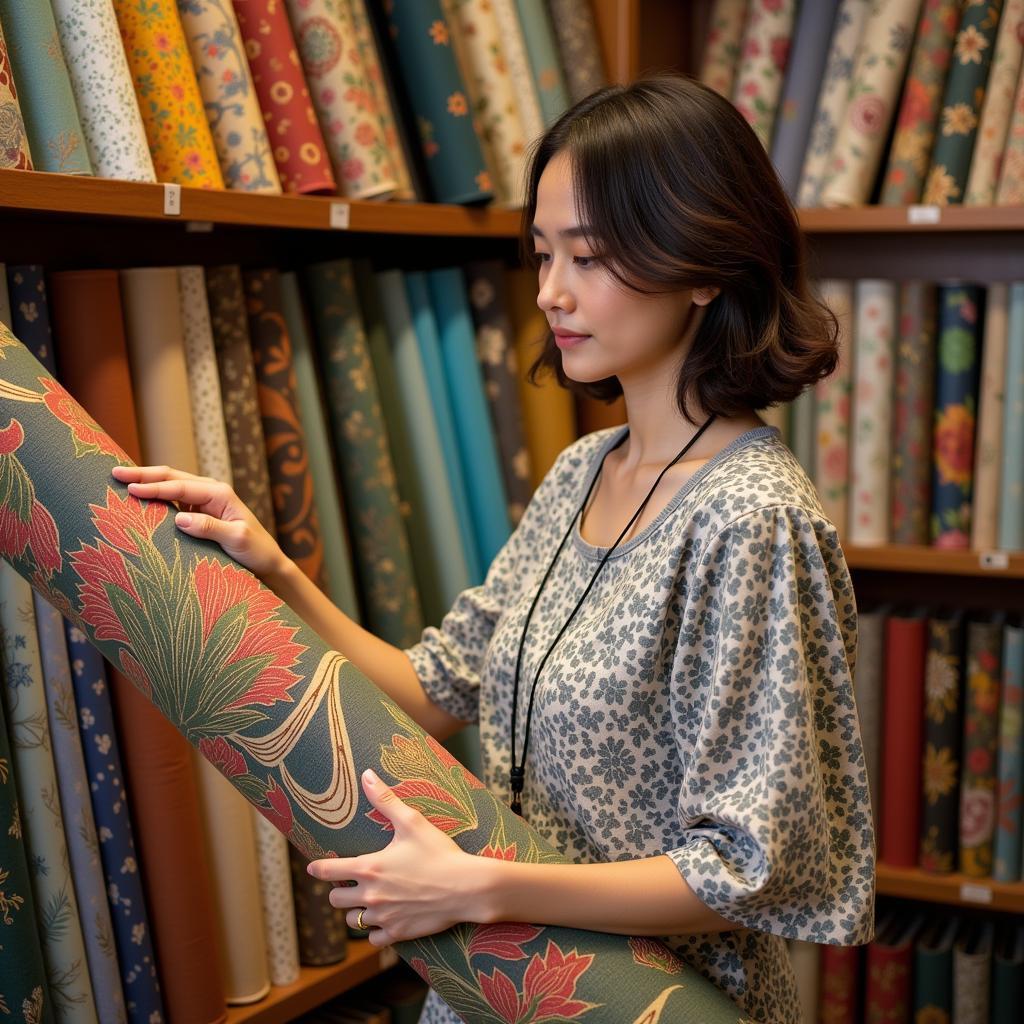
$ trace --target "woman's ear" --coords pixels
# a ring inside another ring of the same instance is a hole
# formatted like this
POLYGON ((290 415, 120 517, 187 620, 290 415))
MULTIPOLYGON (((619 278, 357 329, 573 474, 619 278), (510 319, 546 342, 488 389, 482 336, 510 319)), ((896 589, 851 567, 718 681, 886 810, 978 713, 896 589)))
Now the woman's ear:
POLYGON ((706 306, 717 297, 720 292, 718 287, 711 286, 704 288, 697 288, 693 290, 692 296, 694 304, 700 306, 706 306))

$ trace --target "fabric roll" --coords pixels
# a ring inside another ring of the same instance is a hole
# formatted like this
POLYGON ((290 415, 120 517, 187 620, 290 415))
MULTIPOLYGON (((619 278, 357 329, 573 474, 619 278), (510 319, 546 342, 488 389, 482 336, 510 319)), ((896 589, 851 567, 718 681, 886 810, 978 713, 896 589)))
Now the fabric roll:
POLYGON ((854 389, 853 400, 849 535, 850 543, 862 545, 882 545, 888 542, 889 526, 889 448, 891 439, 893 362, 896 319, 896 285, 891 281, 863 279, 856 282, 854 292, 855 312, 854 389))
POLYGON ((821 0, 821 2, 800 4, 793 35, 793 40, 771 145, 771 157, 788 195, 796 197, 810 133, 816 98, 820 91, 828 50, 821 42, 831 37, 840 0, 821 0))
POLYGON ((297 279, 294 274, 285 274, 279 279, 285 320, 291 344, 296 384, 297 409, 305 439, 313 485, 313 492, 324 548, 324 557, 331 600, 347 615, 357 621, 361 621, 344 513, 342 507, 314 359, 313 347, 308 331, 297 279))
MULTIPOLYGON (((27 133, 22 113, 2 25, 0 25, 0 168, 32 170, 33 166, 27 133)), ((30 971, 25 977, 31 977, 30 971)))
POLYGON ((405 143, 398 130, 398 120, 393 106, 388 83, 384 75, 382 60, 373 33, 366 0, 343 0, 349 5, 356 42, 365 68, 368 87, 380 121, 383 139, 396 172, 398 184, 395 197, 399 199, 411 200, 417 198, 417 191, 412 179, 405 143))
POLYGON ((36 592, 33 596, 47 706, 49 730, 56 773, 66 842, 70 857, 71 875, 78 904, 90 980, 103 1021, 125 1022, 127 1017, 104 877, 98 851, 99 842, 89 794, 89 785, 78 726, 62 615, 36 592))
POLYGON ((922 194, 952 54, 954 38, 960 21, 961 0, 924 0, 896 123, 896 129, 884 177, 880 199, 881 205, 907 205, 919 202, 922 194))
POLYGON ((789 948, 790 957, 797 983, 797 988, 800 998, 800 1007, 803 1024, 818 1024, 820 960, 821 947, 813 943, 797 940, 793 940, 789 948))
POLYGON ((149 182, 156 181, 155 170, 111 0, 51 0, 62 50, 66 61, 88 152, 95 174, 105 178, 149 182))
MULTIPOLYGON (((156 932, 157 963, 166 1006, 172 1020, 178 1016, 199 1021, 225 1020, 224 970, 218 944, 215 896, 204 841, 198 783, 190 750, 173 735, 167 738, 159 762, 147 762, 142 772, 129 762, 133 791, 133 818, 140 821, 140 850, 144 862, 147 899, 156 932), (162 847, 151 846, 156 830, 141 828, 141 821, 156 808, 176 828, 172 836, 161 832, 162 847), (179 898, 182 891, 191 894, 188 902, 179 898), (169 805, 178 821, 168 814, 169 805)), ((141 453, 146 462, 158 462, 194 472, 198 462, 188 405, 189 395, 177 270, 173 268, 143 268, 123 270, 120 275, 131 383, 141 453)), ((135 686, 146 686, 135 661, 120 664, 135 686)), ((137 737, 126 728, 122 732, 126 753, 137 737)))
MULTIPOLYGON (((26 1020, 36 1021, 40 1024, 55 1024, 54 1005, 49 989, 40 936, 40 918, 31 885, 27 852, 23 839, 22 816, 17 789, 16 774, 3 703, 0 699, 0 764, 5 768, 0 774, 0 862, 3 866, 4 882, 4 913, 0 915, 0 947, 5 951, 0 963, 0 990, 5 1005, 26 1020)), ((5 650, 0 675, 0 685, 6 686, 5 674, 8 660, 5 650)))
POLYGON ((751 125, 766 149, 770 150, 789 58, 796 13, 796 0, 751 0, 741 45, 741 57, 734 85, 733 103, 751 125))
POLYGON ((1024 75, 1018 82, 1009 125, 995 199, 996 205, 1024 205, 1024 75))
MULTIPOLYGON (((0 564, 0 630, 3 640, 4 682, 2 699, 10 736, 26 852, 33 868, 31 881, 48 981, 56 1021, 71 1024, 94 1024, 99 1018, 89 974, 80 914, 70 867, 48 720, 43 676, 31 587, 6 561, 0 564)), ((44 564, 52 565, 62 557, 55 545, 56 534, 48 529, 40 524, 35 545, 44 564)), ((4 451, 18 435, 18 429, 10 423, 3 433, 4 451)), ((33 509, 32 516, 48 517, 41 510, 33 509)), ((13 541, 5 534, 5 551, 13 541)))
POLYGON ((838 339, 839 360, 836 369, 831 376, 815 385, 817 401, 817 428, 813 479, 826 515, 835 526, 840 537, 845 539, 848 531, 849 477, 850 402, 853 337, 853 287, 851 282, 828 278, 819 283, 820 298, 836 317, 839 327, 838 339))
POLYGON ((451 32, 442 12, 440 0, 396 0, 385 7, 389 37, 405 94, 419 130, 419 143, 435 199, 441 202, 466 204, 482 202, 492 198, 492 184, 479 138, 476 133, 465 86, 451 47, 451 32))
POLYGON ((954 952, 953 1011, 950 1018, 960 1024, 986 1024, 990 1019, 990 983, 993 939, 995 922, 991 920, 983 921, 973 921, 965 919, 957 937, 954 952))
POLYGON ((519 393, 524 420, 526 442, 530 458, 533 488, 537 487, 561 451, 577 438, 574 408, 571 394, 559 385, 552 375, 543 375, 535 386, 524 377, 539 353, 542 342, 549 329, 543 314, 536 305, 536 279, 528 270, 519 269, 508 272, 506 278, 510 300, 510 312, 516 336, 515 345, 520 368, 519 393))
POLYGON ((965 7, 955 41, 950 69, 943 95, 941 112, 923 195, 923 202, 938 205, 963 202, 977 130, 994 48, 1003 0, 991 0, 983 5, 969 4, 965 7))
POLYGON ((544 121, 545 127, 549 127, 570 105, 568 87, 560 64, 555 37, 548 10, 543 0, 514 0, 522 30, 527 53, 544 121))
POLYGON ((322 539, 315 505, 305 437, 297 408, 296 387, 291 345, 284 319, 279 275, 275 270, 245 272, 243 276, 259 403, 274 505, 277 538, 283 550, 322 591, 328 591, 322 539))
POLYGON ((1024 283, 1016 282, 1011 285, 1008 342, 1005 366, 1005 397, 1003 410, 998 543, 1002 550, 1024 551, 1024 283))
POLYGON ((1009 285, 1002 283, 988 285, 986 296, 974 468, 973 509, 971 527, 971 548, 978 550, 992 549, 998 545, 1000 478, 1002 455, 1002 428, 1004 411, 1006 358, 1009 326, 1009 285))
POLYGON ((152 938, 125 788, 126 781, 121 759, 110 691, 102 657, 77 627, 65 620, 64 627, 72 673, 72 684, 94 818, 99 836, 99 847, 127 1015, 132 1024, 144 1024, 166 1018, 158 981, 152 938))
MULTIPOLYGON (((270 986, 264 935, 257 898, 260 887, 255 838, 248 804, 206 759, 193 752, 206 849, 212 875, 226 1002, 245 1005, 264 997, 270 986)), ((193 433, 196 451, 196 466, 182 468, 232 484, 230 458, 223 416, 218 373, 202 267, 177 268, 179 302, 191 416, 183 415, 180 428, 193 433)), ((154 452, 153 461, 163 461, 154 452)))
POLYGON ((474 327, 462 275, 459 267, 429 271, 427 278, 436 319, 450 398, 473 521, 476 544, 485 571, 507 540, 511 531, 497 445, 487 406, 484 379, 476 353, 474 327))
POLYGON ((7 266, 7 282, 11 314, 11 328, 22 337, 32 353, 49 368, 54 365, 51 324, 43 268, 38 265, 7 266))
POLYGON ((494 9, 500 34, 501 51, 507 63, 517 110, 523 129, 527 150, 544 132, 545 124, 535 81, 529 61, 523 29, 516 8, 515 0, 494 0, 494 9))
MULTIPOLYGON (((124 454, 75 457, 72 436, 84 429, 84 414, 74 403, 59 419, 41 399, 48 377, 26 348, 3 329, 0 419, 16 425, 5 445, 5 471, 18 473, 32 502, 30 516, 59 515, 51 524, 60 541, 51 548, 29 524, 18 538, 6 537, 5 557, 71 613, 112 661, 134 659, 149 694, 193 741, 222 739, 231 778, 306 857, 353 856, 383 848, 391 838, 358 790, 358 776, 365 766, 373 767, 409 804, 423 810, 465 851, 477 856, 487 843, 524 857, 567 860, 491 795, 483 784, 446 755, 401 709, 255 579, 214 546, 177 532, 165 503, 141 503, 110 484, 110 465, 124 454), (241 659, 238 674, 209 683, 226 656, 222 646, 204 643, 204 625, 219 633, 226 616, 240 627, 235 644, 261 657, 241 659), (173 632, 194 648, 171 666, 162 654, 173 632), (445 794, 443 816, 432 813, 437 789, 445 794), (181 633, 181 616, 190 616, 195 629, 181 633), (142 585, 150 571, 160 577, 156 586, 142 585)), ((545 978, 559 989, 544 989, 553 1014, 595 1004, 618 1020, 663 1014, 714 1024, 740 1024, 741 1012, 721 990, 654 941, 524 924, 509 949, 509 924, 467 925, 395 947, 471 1024, 484 1024, 507 1004, 483 975, 483 963, 517 1005, 535 1000, 545 978), (568 984, 564 982, 566 962, 574 964, 568 984)), ((9 492, 1 497, 5 516, 16 516, 9 492)), ((103 434, 98 440, 108 452, 112 442, 103 434)))
POLYGON ((418 640, 424 623, 414 579, 409 544, 400 510, 398 492, 380 400, 355 289, 351 264, 347 260, 313 265, 306 272, 322 370, 327 392, 338 468, 349 509, 349 522, 357 564, 366 627, 375 635, 403 649, 418 640))
POLYGON ((714 0, 709 21, 709 30, 706 39, 699 80, 727 99, 732 99, 735 80, 740 57, 742 40, 749 7, 749 0, 714 0))
POLYGON ((882 724, 881 715, 885 669, 885 612, 879 611, 860 612, 858 618, 858 654, 854 677, 855 696, 861 728, 872 807, 877 811, 880 806, 879 800, 881 776, 882 724))
POLYGON ((856 57, 866 24, 869 10, 869 0, 842 0, 835 19, 828 56, 818 97, 797 193, 797 205, 801 207, 816 207, 821 205, 822 192, 830 176, 830 163, 840 126, 845 120, 856 57))
POLYGON ((765 424, 778 430, 783 443, 789 445, 792 439, 791 418, 792 408, 790 404, 779 404, 762 410, 758 410, 758 414, 765 424))
POLYGON ((815 447, 816 425, 816 397, 814 389, 805 389, 791 404, 792 430, 791 449, 809 477, 813 474, 816 461, 815 447))
POLYGON ((210 189, 224 189, 224 181, 181 23, 174 0, 151 0, 143 7, 135 0, 113 0, 114 9, 140 109, 157 180, 210 189))
POLYGON ((306 871, 308 859, 303 853, 290 846, 288 852, 296 917, 300 963, 310 966, 325 966, 339 962, 347 956, 348 932, 344 913, 332 907, 328 901, 333 884, 313 879, 306 871))
POLYGON ((1024 840, 1022 833, 1022 818, 1024 814, 1024 725, 1019 710, 1024 704, 1024 626, 1009 624, 1003 628, 1002 673, 1000 696, 996 822, 993 858, 993 879, 1008 882, 1021 880, 1021 853, 1024 840))
POLYGON ((387 146, 380 120, 370 102, 370 84, 359 47, 353 45, 355 31, 351 8, 347 3, 333 0, 286 0, 299 52, 338 184, 346 196, 362 199, 387 197, 399 188, 397 173, 387 146))
POLYGON ((507 501, 508 517, 513 526, 518 523, 531 496, 530 463, 518 391, 519 368, 514 335, 508 313, 508 301, 502 265, 496 261, 480 261, 465 266, 466 285, 476 332, 476 352, 483 374, 493 427, 496 435, 507 501))
MULTIPOLYGON (((27 134, 34 169, 58 173, 91 175, 93 171, 66 63, 58 39, 53 10, 49 2, 27 3, 22 0, 0 0, 0 17, 8 50, 10 73, 17 85, 17 95, 27 134)), ((15 138, 3 138, 5 146, 15 138)))
POLYGON ((270 979, 273 986, 293 985, 300 977, 298 937, 294 901, 290 879, 288 841, 256 808, 251 808, 260 876, 260 894, 270 979))
POLYGON ((277 534, 266 452, 241 272, 237 266, 207 268, 206 283, 227 433, 233 485, 236 493, 270 534, 277 534))
POLYGON ((896 345, 893 390, 893 458, 890 477, 891 541, 898 544, 927 544, 929 540, 929 516, 931 505, 931 468, 934 397, 936 322, 936 288, 919 280, 899 284, 896 345))
POLYGON ((1024 54, 1024 0, 1005 0, 980 113, 976 138, 971 158, 964 199, 966 205, 990 205, 994 202, 1001 164, 1024 54))
POLYGON ((448 482, 472 587, 480 585, 484 578, 484 568, 474 526, 473 514, 467 492, 467 468, 463 465, 453 408, 454 397, 446 380, 442 346, 425 272, 403 274, 407 298, 434 417, 443 454, 448 482))
POLYGON ((12 325, 12 317, 9 294, 7 283, 7 275, 6 266, 0 262, 0 322, 10 329, 12 325))
POLYGON ((237 20, 230 0, 177 0, 177 5, 225 184, 232 189, 280 195, 282 190, 270 144, 254 86, 237 20))
POLYGON ((495 7, 489 0, 441 0, 452 35, 452 46, 462 72, 474 118, 481 134, 485 152, 497 175, 495 183, 498 199, 514 206, 521 206, 524 198, 528 139, 517 101, 516 92, 495 7))
POLYGON ((294 37, 284 6, 276 0, 233 0, 234 9, 281 185, 285 192, 301 194, 336 191, 336 183, 296 49, 294 37))
POLYGON ((602 56, 590 0, 547 0, 548 9, 554 30, 562 68, 566 78, 572 102, 575 103, 606 85, 606 79, 602 56))
POLYGON ((874 184, 895 112, 922 0, 872 0, 851 81, 849 102, 841 122, 826 174, 829 179, 822 190, 821 203, 827 207, 863 205, 871 199, 874 184))
POLYGON ((933 453, 932 516, 931 538, 933 545, 943 548, 967 548, 970 542, 975 429, 977 408, 980 329, 979 317, 982 309, 983 292, 977 285, 951 285, 939 290, 933 453))
POLYGON ((412 553, 420 592, 428 622, 438 623, 462 591, 470 586, 469 566, 457 527, 457 519, 422 362, 400 271, 377 272, 375 279, 389 336, 389 343, 399 398, 407 415, 408 433, 407 442, 411 456, 415 490, 419 501, 413 513, 424 518, 430 549, 419 553, 414 545, 412 553))

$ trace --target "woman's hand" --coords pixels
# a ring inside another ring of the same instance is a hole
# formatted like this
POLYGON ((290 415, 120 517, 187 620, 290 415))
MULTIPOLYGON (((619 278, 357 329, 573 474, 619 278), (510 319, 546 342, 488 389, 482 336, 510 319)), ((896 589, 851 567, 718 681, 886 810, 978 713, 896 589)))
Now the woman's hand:
POLYGON ((175 517, 175 524, 183 532, 197 538, 211 540, 219 544, 226 553, 261 578, 280 570, 287 559, 278 544, 227 484, 163 466, 114 466, 113 471, 114 478, 128 485, 129 493, 140 499, 157 499, 178 503, 184 508, 175 517))
POLYGON ((417 810, 406 804, 369 769, 362 776, 363 790, 373 806, 392 822, 395 834, 389 845, 380 851, 351 858, 325 859, 311 862, 306 870, 317 879, 339 882, 353 881, 357 884, 334 888, 328 898, 333 907, 349 910, 345 920, 356 928, 360 909, 364 908, 362 926, 370 929, 369 942, 378 947, 442 932, 460 922, 487 923, 485 893, 486 861, 464 851, 417 810))

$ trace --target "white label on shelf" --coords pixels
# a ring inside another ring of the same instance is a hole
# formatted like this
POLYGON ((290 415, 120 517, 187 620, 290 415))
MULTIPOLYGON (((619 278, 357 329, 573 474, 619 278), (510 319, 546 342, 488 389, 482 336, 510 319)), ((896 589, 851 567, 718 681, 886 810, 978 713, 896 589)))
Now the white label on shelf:
POLYGON ((177 184, 165 183, 163 187, 164 201, 163 211, 166 216, 179 216, 181 213, 181 186, 177 184))
POLYGON ((332 202, 330 205, 330 227, 334 229, 347 230, 350 224, 350 204, 343 202, 332 202))
POLYGON ((991 904, 993 899, 992 889, 988 886, 969 883, 965 883, 960 885, 960 899, 964 902, 983 904, 991 904))
POLYGON ((913 225, 923 225, 940 224, 941 208, 937 205, 923 205, 918 204, 908 206, 907 211, 907 223, 913 225))
POLYGON ((382 970, 393 966, 398 963, 399 958, 397 953, 392 946, 381 947, 379 958, 379 965, 382 970))
POLYGON ((1009 566, 1009 558, 1007 552, 1001 551, 984 551, 979 554, 979 564, 982 569, 1001 570, 1006 570, 1009 566))

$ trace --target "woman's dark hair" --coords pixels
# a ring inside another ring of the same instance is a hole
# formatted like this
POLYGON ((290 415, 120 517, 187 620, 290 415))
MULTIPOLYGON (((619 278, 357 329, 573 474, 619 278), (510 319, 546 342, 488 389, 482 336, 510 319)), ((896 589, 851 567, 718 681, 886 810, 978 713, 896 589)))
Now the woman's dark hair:
MULTIPOLYGON (((727 100, 698 82, 676 75, 662 75, 600 90, 568 109, 537 143, 529 172, 522 238, 524 263, 535 264, 530 230, 536 212, 538 184, 546 165, 556 154, 565 153, 571 164, 579 222, 595 232, 589 242, 624 286, 649 294, 688 288, 717 287, 721 293, 707 306, 679 375, 677 393, 680 410, 690 420, 688 401, 697 400, 704 412, 726 416, 791 400, 836 368, 838 325, 834 316, 813 294, 808 280, 804 240, 793 208, 759 139, 740 113, 727 100)), ((553 371, 562 385, 608 402, 623 393, 615 376, 589 384, 571 381, 562 370, 561 355, 550 333, 528 376, 534 383, 541 372, 553 371)))

